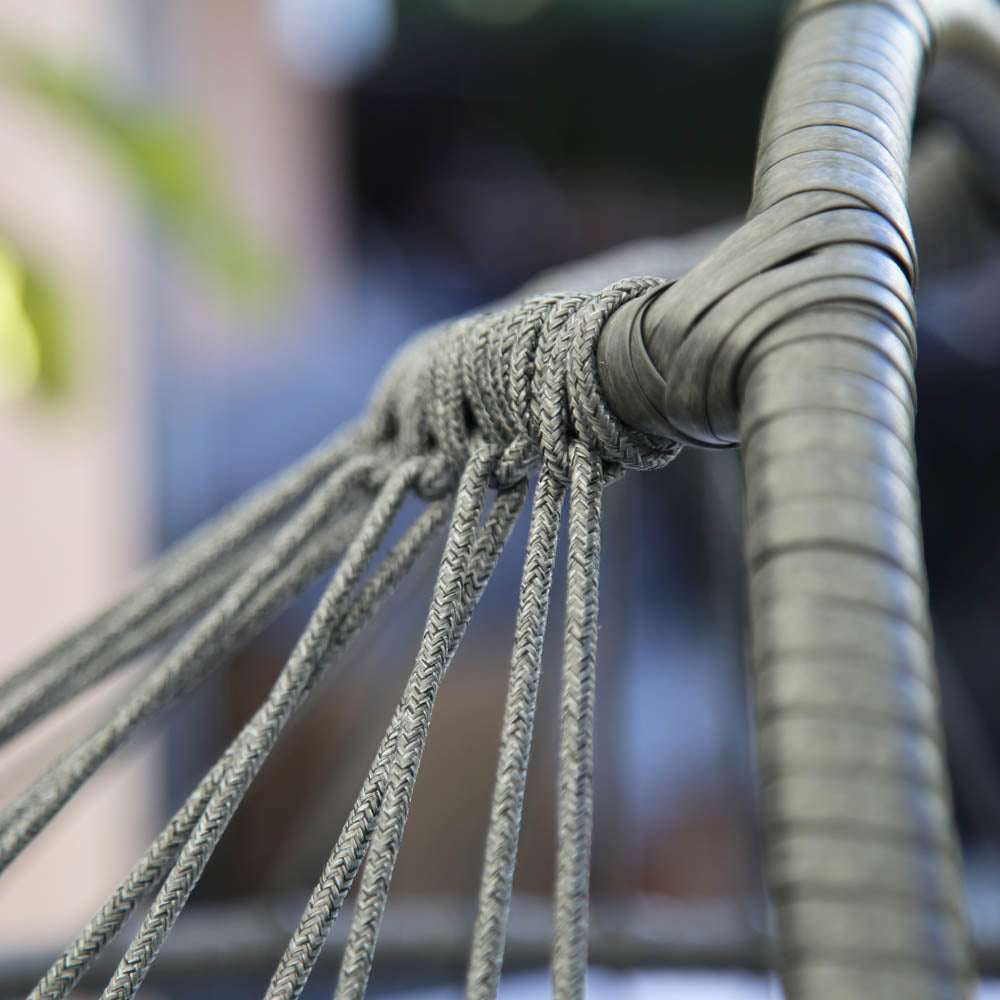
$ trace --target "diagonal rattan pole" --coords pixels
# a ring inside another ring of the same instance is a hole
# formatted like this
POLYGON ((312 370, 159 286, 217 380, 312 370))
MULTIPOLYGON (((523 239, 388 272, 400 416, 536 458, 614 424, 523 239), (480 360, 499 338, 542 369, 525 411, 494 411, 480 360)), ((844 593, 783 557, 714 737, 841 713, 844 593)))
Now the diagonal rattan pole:
MULTIPOLYGON (((409 693, 409 685, 391 720, 361 791, 335 845, 322 875, 311 895, 299 923, 271 980, 266 1000, 294 1000, 302 991, 356 875, 367 849, 389 779, 396 751, 398 734, 409 693)), ((505 492, 494 504, 474 542, 468 565, 472 568, 462 586, 463 606, 453 620, 452 628, 462 628, 461 624, 472 613, 481 588, 476 567, 494 564, 523 502, 523 486, 505 492)))
MULTIPOLYGON (((12 673, 0 683, 0 704, 6 707, 0 727, 3 739, 9 738, 6 708, 15 694, 44 684, 57 692, 60 681, 69 681, 81 672, 90 674, 95 664, 105 662, 110 648, 125 640, 129 652, 112 661, 108 670, 143 652, 149 645, 136 646, 133 632, 153 618, 161 618, 161 629, 150 631, 149 644, 184 619, 190 588, 215 568, 241 554, 256 538, 299 503, 312 489, 358 449, 358 431, 349 428, 337 434, 299 462, 223 512, 158 561, 123 598, 62 641, 12 673)), ((46 701, 46 712, 82 688, 71 681, 63 699, 46 701)))
POLYGON ((519 598, 510 680, 505 707, 476 918, 473 931, 466 983, 466 997, 484 1000, 495 998, 500 978, 527 775, 550 592, 565 486, 546 468, 542 468, 536 488, 519 598))
MULTIPOLYGON (((383 487, 361 529, 339 565, 318 606, 262 707, 246 726, 225 773, 193 831, 103 995, 103 1000, 127 1000, 137 992, 163 941, 180 912, 240 801, 273 747, 288 720, 317 679, 333 648, 339 644, 339 632, 351 607, 354 592, 424 464, 420 459, 412 459, 399 466, 383 487)), ((397 564, 402 563, 398 553, 381 564, 388 577, 398 579, 397 564)), ((364 622, 372 605, 370 601, 356 618, 364 622)))
MULTIPOLYGON (((65 995, 86 971, 139 903, 159 885, 187 841, 223 776, 228 772, 234 756, 245 740, 243 733, 235 739, 221 759, 202 781, 136 866, 77 940, 50 969, 36 987, 30 1000, 57 1000, 65 995)), ((338 642, 340 647, 366 623, 368 617, 405 575, 439 530, 447 515, 447 499, 430 502, 363 587, 358 599, 343 621, 338 642)), ((334 647, 327 656, 328 662, 338 651, 334 647)))
POLYGON ((0 822, 0 868, 1 872, 95 770, 128 738, 138 725, 189 690, 217 665, 221 657, 243 640, 253 628, 261 628, 289 595, 282 589, 271 588, 274 600, 256 609, 256 617, 246 620, 245 609, 281 572, 302 545, 320 528, 348 489, 371 474, 377 461, 369 456, 360 456, 331 473, 325 483, 315 490, 301 511, 283 528, 272 544, 250 567, 113 714, 111 718, 6 809, 0 822), (244 622, 240 631, 232 628, 234 621, 244 622))
MULTIPOLYGON (((389 785, 373 832, 335 994, 337 1000, 355 1000, 363 996, 371 970, 377 936, 425 742, 438 688, 475 606, 494 567, 496 559, 476 565, 470 562, 482 508, 487 479, 495 462, 495 451, 481 444, 472 450, 458 490, 456 506, 414 670, 407 686, 404 713, 389 785)), ((514 489, 519 511, 524 495, 524 483, 514 489)), ((502 540, 514 522, 512 516, 502 540)))
POLYGON ((552 961, 553 995, 560 1000, 577 1000, 584 996, 589 928, 589 889, 593 809, 593 738, 598 612, 598 582, 600 551, 600 518, 603 487, 601 461, 578 441, 571 449, 566 611, 557 810, 557 849, 555 881, 553 957, 552 961))

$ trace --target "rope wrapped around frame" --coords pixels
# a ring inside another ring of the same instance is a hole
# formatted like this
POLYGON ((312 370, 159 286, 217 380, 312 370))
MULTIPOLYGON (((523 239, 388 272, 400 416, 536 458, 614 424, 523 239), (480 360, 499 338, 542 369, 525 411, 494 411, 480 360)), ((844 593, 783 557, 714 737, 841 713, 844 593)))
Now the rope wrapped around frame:
POLYGON ((564 495, 570 497, 553 975, 557 996, 581 996, 585 977, 591 818, 591 770, 600 512, 603 487, 626 470, 660 468, 677 456, 677 444, 628 429, 606 406, 597 373, 596 344, 607 318, 617 307, 663 281, 631 278, 596 293, 543 295, 500 311, 451 323, 412 342, 389 367, 364 421, 311 458, 236 516, 173 555, 129 598, 7 681, 2 733, 8 740, 59 701, 59 692, 92 684, 156 641, 180 630, 170 650, 104 723, 5 809, 0 821, 0 866, 6 867, 104 761, 150 716, 166 708, 205 678, 221 656, 261 629, 274 613, 329 566, 337 566, 319 604, 266 700, 78 938, 50 968, 30 996, 50 1000, 67 995, 137 907, 153 897, 147 913, 103 995, 108 1000, 134 996, 247 789, 298 706, 449 519, 450 524, 418 659, 374 762, 268 989, 268 997, 298 997, 356 875, 362 874, 336 996, 360 997, 368 981, 379 927, 438 688, 525 499, 528 478, 537 476, 475 938, 469 969, 469 995, 495 996, 503 953, 550 585, 564 495), (407 496, 416 493, 427 504, 385 557, 374 561, 407 496), (198 615, 189 589, 200 579, 209 610, 198 615))

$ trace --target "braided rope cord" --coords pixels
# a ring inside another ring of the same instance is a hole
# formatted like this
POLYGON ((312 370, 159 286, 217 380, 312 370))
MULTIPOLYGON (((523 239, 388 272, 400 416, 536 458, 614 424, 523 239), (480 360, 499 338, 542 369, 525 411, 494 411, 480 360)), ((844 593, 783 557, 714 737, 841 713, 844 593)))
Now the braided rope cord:
POLYGON ((57 708, 79 692, 88 688, 182 628, 201 613, 205 606, 214 603, 245 567, 252 548, 242 551, 207 568, 204 574, 192 580, 176 600, 169 600, 111 642, 97 655, 81 660, 77 654, 70 663, 54 663, 14 689, 0 703, 4 706, 0 716, 0 743, 14 738, 34 721, 57 708))
POLYGON ((390 766, 394 760, 403 709, 396 708, 365 781, 319 880, 314 889, 268 987, 267 1000, 291 1000, 301 994, 364 859, 388 783, 390 766))
POLYGON ((0 872, 5 868, 94 771, 148 718, 188 691, 212 670, 218 659, 263 626, 294 594, 311 581, 309 575, 288 580, 282 571, 303 546, 313 539, 331 510, 357 482, 370 474, 376 460, 362 455, 337 468, 310 497, 308 502, 281 530, 276 538, 181 640, 151 674, 135 688, 108 720, 0 814, 0 872))
POLYGON ((390 477, 334 575, 317 608, 265 702, 237 740, 235 750, 223 776, 105 992, 104 1000, 121 1000, 133 996, 145 976, 163 940, 179 914, 233 813, 294 710, 315 682, 332 649, 344 644, 352 632, 341 632, 342 627, 356 630, 369 616, 376 596, 404 572, 408 562, 419 552, 419 546, 406 546, 406 542, 427 537, 419 531, 405 537, 402 547, 386 558, 354 604, 356 614, 348 618, 352 593, 376 552, 419 470, 418 460, 401 465, 390 477))
POLYGON ((469 564, 493 455, 481 448, 472 454, 460 484, 456 506, 416 664, 405 691, 396 748, 389 770, 384 798, 377 816, 335 994, 336 998, 358 997, 364 994, 374 956, 375 944, 422 754, 425 746, 435 699, 445 672, 471 616, 472 611, 495 564, 495 559, 481 565, 469 564), (463 601, 463 580, 468 565, 473 601, 463 601))
POLYGON ((129 594, 49 650, 12 673, 0 685, 0 744, 13 737, 33 720, 50 711, 118 667, 141 655, 170 631, 188 622, 239 570, 247 548, 356 450, 356 433, 347 428, 262 489, 254 492, 196 532, 150 570, 129 594), (219 574, 221 579, 200 594, 207 573, 209 580, 219 574))
POLYGON ((591 838, 593 821, 593 732, 595 707, 598 583, 602 481, 599 460, 578 443, 572 449, 565 634, 557 812, 557 850, 555 892, 555 925, 552 966, 554 995, 577 1000, 584 995, 589 927, 589 889, 591 838))
POLYGON ((496 774, 466 984, 467 997, 481 1000, 495 996, 499 982, 514 873, 542 659, 542 651, 555 558, 564 486, 551 472, 543 468, 536 487, 517 614, 511 672, 503 720, 496 774))
MULTIPOLYGON (((139 902, 156 888, 191 837, 224 777, 232 774, 235 756, 255 744, 262 759, 278 735, 274 732, 268 745, 259 748, 268 734, 266 713, 262 710, 233 742, 219 762, 203 780, 122 884, 80 937, 55 964, 36 988, 36 996, 54 998, 65 994, 93 962, 139 902)), ((424 510, 363 587, 357 599, 330 638, 331 647, 343 645, 362 628, 368 618, 425 549, 443 522, 446 502, 438 499, 424 510)), ((287 684, 273 691, 268 704, 284 708, 289 702, 287 684)), ((387 491, 380 509, 373 508, 373 515, 385 517, 399 499, 387 491)), ((217 809, 214 822, 219 836, 232 811, 221 818, 217 809)), ((337 650, 332 647, 314 669, 321 672, 337 650)), ((363 542, 368 521, 358 534, 355 549, 363 542)), ((345 555, 345 565, 352 554, 345 555)))
MULTIPOLYGON (((394 714, 358 798, 305 909, 299 924, 272 979, 268 996, 291 997, 299 995, 359 868, 372 835, 396 756, 399 735, 411 689, 409 684, 394 714)), ((523 485, 519 484, 499 497, 485 518, 471 546, 463 578, 460 582, 457 613, 447 625, 446 645, 452 650, 456 647, 523 504, 524 498, 523 485)))

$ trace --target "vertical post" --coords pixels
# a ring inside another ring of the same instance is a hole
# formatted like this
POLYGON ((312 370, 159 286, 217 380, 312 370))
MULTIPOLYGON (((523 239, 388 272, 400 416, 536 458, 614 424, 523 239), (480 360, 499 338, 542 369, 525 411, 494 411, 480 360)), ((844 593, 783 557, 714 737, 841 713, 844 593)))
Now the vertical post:
POLYGON ((823 208, 797 226, 810 231, 809 255, 826 257, 829 275, 813 279, 816 305, 797 308, 771 325, 749 348, 739 368, 740 428, 746 480, 747 556, 753 629, 754 678, 767 877, 779 920, 783 979, 787 996, 799 1000, 971 997, 973 981, 960 884, 960 864, 944 761, 922 551, 913 437, 912 313, 909 229, 903 201, 914 102, 929 33, 921 7, 907 0, 843 3, 805 1, 791 20, 763 119, 751 218, 807 192, 838 192, 849 207, 823 208))

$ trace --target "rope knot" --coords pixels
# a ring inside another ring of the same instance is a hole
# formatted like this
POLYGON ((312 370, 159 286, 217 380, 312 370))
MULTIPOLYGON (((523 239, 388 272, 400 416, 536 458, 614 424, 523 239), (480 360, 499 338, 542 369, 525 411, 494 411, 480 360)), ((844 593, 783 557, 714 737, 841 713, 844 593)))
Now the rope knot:
POLYGON ((596 342, 607 319, 619 306, 663 283, 653 278, 626 279, 597 293, 548 294, 531 298, 505 310, 463 319, 435 328, 407 344, 391 363, 377 391, 371 414, 375 437, 410 455, 426 454, 438 458, 419 489, 429 497, 454 488, 474 441, 484 441, 498 450, 490 485, 503 490, 531 474, 544 464, 559 480, 568 481, 571 445, 579 441, 602 461, 606 481, 629 469, 650 469, 666 465, 679 451, 678 443, 629 429, 610 411, 598 379, 596 342))

